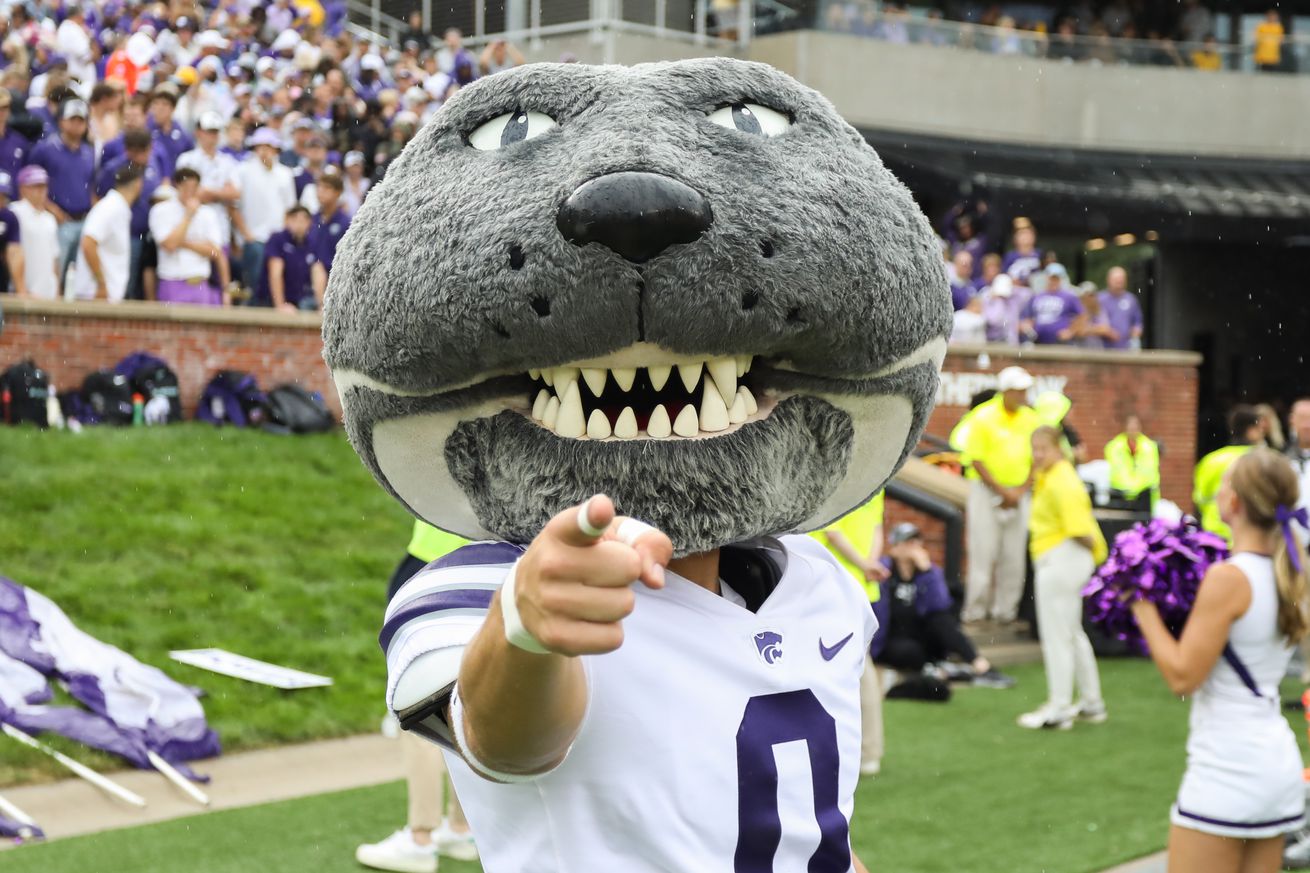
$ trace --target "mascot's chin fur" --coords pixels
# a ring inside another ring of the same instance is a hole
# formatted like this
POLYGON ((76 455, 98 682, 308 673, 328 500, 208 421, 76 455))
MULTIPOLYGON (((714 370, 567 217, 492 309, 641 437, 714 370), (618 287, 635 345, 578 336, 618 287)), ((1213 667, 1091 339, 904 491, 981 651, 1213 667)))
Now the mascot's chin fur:
POLYGON ((950 297, 935 236, 907 190, 824 98, 770 67, 727 58, 629 67, 531 64, 484 78, 460 91, 406 149, 358 213, 337 254, 327 296, 323 337, 354 447, 382 485, 424 521, 466 537, 528 542, 553 514, 600 491, 613 495, 620 511, 660 527, 683 555, 761 536, 819 528, 860 505, 887 482, 916 443, 931 409, 951 322, 950 297))

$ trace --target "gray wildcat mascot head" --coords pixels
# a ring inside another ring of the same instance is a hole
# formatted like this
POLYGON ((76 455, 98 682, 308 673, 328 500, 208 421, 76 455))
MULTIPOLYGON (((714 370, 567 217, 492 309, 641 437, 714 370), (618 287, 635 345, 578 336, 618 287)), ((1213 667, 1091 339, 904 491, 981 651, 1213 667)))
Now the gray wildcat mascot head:
POLYGON ((930 413, 951 323, 950 300, 937 240, 909 192, 823 97, 769 66, 725 58, 627 67, 533 64, 480 79, 455 95, 397 159, 359 212, 335 257, 322 332, 353 445, 379 482, 418 517, 461 536, 527 542, 559 511, 600 491, 613 496, 620 512, 657 525, 684 555, 768 534, 817 529, 859 506, 886 483, 914 447, 930 413))

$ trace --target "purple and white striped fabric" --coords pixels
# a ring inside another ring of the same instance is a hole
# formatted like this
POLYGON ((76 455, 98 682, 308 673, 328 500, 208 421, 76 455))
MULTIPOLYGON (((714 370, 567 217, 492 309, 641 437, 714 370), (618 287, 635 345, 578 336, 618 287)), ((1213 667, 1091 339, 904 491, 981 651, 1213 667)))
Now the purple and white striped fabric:
POLYGON ((0 576, 0 720, 30 733, 54 732, 122 757, 141 769, 151 768, 146 751, 153 751, 190 778, 205 782, 182 762, 219 755, 221 750, 217 735, 208 727, 202 708, 193 691, 169 678, 166 674, 79 630, 54 602, 35 591, 0 576), (44 706, 51 696, 48 679, 56 679, 88 709, 44 706))
MULTIPOLYGON (((495 591, 501 586, 510 568, 523 552, 524 547, 500 542, 481 542, 467 545, 436 560, 415 575, 397 591, 386 611, 384 624, 379 640, 388 664, 387 702, 391 707, 399 679, 416 658, 435 651, 466 646, 481 626, 495 591)), ((435 688, 446 683, 431 679, 435 688)), ((451 674, 447 679, 452 683, 457 676, 451 674)))

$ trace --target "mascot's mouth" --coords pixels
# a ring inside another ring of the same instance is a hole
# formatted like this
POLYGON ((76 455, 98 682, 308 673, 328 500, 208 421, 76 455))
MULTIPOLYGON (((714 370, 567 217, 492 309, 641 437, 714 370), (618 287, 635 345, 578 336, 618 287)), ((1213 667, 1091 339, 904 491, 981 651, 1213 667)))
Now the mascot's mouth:
POLYGON ((612 357, 527 372, 532 383, 530 418, 560 437, 597 440, 668 439, 705 437, 729 433, 744 423, 766 417, 774 403, 770 397, 758 398, 742 380, 750 371, 754 360, 750 355, 693 358, 671 357, 633 347, 612 357))

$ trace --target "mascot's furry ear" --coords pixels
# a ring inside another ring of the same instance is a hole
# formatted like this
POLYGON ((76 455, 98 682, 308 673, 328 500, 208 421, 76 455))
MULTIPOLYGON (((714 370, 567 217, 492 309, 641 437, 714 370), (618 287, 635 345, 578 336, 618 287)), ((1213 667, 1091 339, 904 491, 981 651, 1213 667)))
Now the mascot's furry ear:
POLYGON ((405 150, 356 216, 334 262, 324 318, 325 355, 339 387, 351 442, 379 481, 417 516, 463 536, 526 542, 559 510, 603 490, 623 511, 663 528, 683 555, 762 535, 817 528, 858 506, 884 485, 916 443, 932 406, 951 321, 950 296, 935 235, 908 192, 824 98, 767 65, 720 58, 630 67, 532 64, 481 79, 460 91, 405 150))

